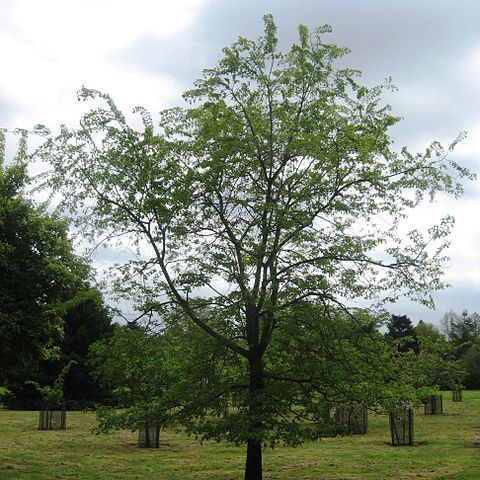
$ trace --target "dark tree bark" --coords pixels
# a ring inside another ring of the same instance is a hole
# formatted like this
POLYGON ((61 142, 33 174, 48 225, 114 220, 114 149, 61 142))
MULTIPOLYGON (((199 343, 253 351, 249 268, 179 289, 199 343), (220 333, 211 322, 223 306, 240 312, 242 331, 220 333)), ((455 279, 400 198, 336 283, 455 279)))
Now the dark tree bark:
POLYGON ((262 355, 258 348, 251 349, 249 358, 250 376, 250 385, 249 412, 251 413, 252 423, 249 429, 253 438, 248 439, 247 446, 247 454, 245 468, 245 480, 262 480, 262 446, 260 438, 262 426, 261 420, 260 422, 262 408, 264 384, 263 360, 262 355))
POLYGON ((260 441, 256 440, 248 440, 247 449, 247 453, 245 469, 245 480, 262 480, 262 446, 260 441))

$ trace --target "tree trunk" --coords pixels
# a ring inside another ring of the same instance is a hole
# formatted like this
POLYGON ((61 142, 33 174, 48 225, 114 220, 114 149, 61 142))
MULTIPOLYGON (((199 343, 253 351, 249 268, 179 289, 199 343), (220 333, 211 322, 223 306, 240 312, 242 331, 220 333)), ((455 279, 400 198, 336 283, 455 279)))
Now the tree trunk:
POLYGON ((245 468, 245 480, 262 480, 262 446, 260 438, 262 426, 261 417, 263 397, 262 394, 264 389, 263 366, 263 361, 262 356, 257 350, 252 350, 249 360, 250 374, 249 397, 249 412, 252 416, 253 422, 249 427, 249 431, 252 432, 252 437, 247 440, 247 454, 245 468))
POLYGON ((256 440, 248 440, 247 449, 247 455, 245 469, 245 480, 262 480, 262 446, 260 441, 256 440))

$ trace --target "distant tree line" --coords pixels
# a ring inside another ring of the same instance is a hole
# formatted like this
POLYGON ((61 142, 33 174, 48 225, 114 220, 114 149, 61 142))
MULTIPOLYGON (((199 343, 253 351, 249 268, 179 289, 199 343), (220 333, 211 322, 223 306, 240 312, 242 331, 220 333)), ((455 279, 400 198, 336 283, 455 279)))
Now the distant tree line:
POLYGON ((426 373, 430 383, 446 389, 452 388, 452 384, 462 384, 469 389, 480 389, 480 315, 476 313, 470 313, 466 310, 457 313, 450 310, 442 318, 439 326, 420 320, 415 327, 411 320, 406 316, 393 315, 387 324, 386 338, 395 343, 399 350, 405 352, 409 350, 414 352, 421 367, 426 373))

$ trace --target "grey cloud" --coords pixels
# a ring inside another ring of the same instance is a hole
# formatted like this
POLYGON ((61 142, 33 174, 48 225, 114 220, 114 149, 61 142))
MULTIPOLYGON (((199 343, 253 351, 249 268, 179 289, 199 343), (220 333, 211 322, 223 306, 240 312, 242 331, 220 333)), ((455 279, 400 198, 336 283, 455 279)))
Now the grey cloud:
MULTIPOLYGON (((436 0, 389 2, 378 0, 325 0, 321 2, 310 0, 299 0, 295 3, 285 0, 229 2, 211 0, 188 30, 164 39, 150 35, 143 37, 126 49, 116 52, 111 60, 151 73, 168 74, 185 90, 191 87, 193 81, 200 76, 203 68, 213 66, 221 56, 221 48, 235 40, 239 36, 254 38, 261 34, 263 27, 262 15, 270 11, 276 19, 281 46, 285 48, 297 39, 297 25, 303 22, 312 28, 327 23, 332 25, 333 33, 325 37, 327 41, 351 47, 352 53, 344 59, 343 64, 362 69, 365 83, 372 85, 382 82, 385 77, 391 75, 400 91, 385 95, 385 102, 392 105, 393 113, 404 118, 390 131, 397 148, 414 143, 427 147, 431 141, 440 139, 448 143, 462 131, 467 130, 480 120, 478 90, 474 82, 465 81, 464 72, 458 72, 460 57, 467 54, 480 40, 477 21, 480 16, 480 3, 440 1, 436 0)), ((465 160, 472 170, 478 169, 478 159, 470 158, 465 160)), ((470 194, 476 189, 470 184, 466 188, 470 194)))
MULTIPOLYGON (((137 258, 133 250, 125 246, 119 247, 115 247, 109 246, 105 247, 101 246, 90 253, 89 260, 93 262, 94 266, 101 269, 110 268, 117 264, 124 264, 129 261, 134 260, 137 258)), ((87 248, 86 244, 83 248, 87 248)))
POLYGON ((278 27, 281 47, 286 47, 297 39, 297 25, 302 22, 312 28, 327 23, 332 25, 334 32, 325 37, 327 41, 350 47, 353 51, 343 62, 348 65, 363 70, 366 84, 378 84, 387 76, 392 76, 401 93, 389 97, 395 112, 407 119, 397 131, 403 138, 414 133, 436 138, 441 135, 452 137, 458 132, 467 128, 471 119, 478 116, 478 93, 472 84, 465 83, 458 71, 458 59, 480 42, 477 20, 480 16, 480 3, 468 1, 458 2, 432 0, 393 2, 378 0, 325 0, 321 2, 310 0, 299 0, 295 2, 280 0, 229 2, 214 0, 208 3, 195 23, 186 31, 180 32, 177 36, 164 39, 146 35, 127 49, 117 52, 111 59, 146 71, 172 75, 187 90, 203 68, 214 65, 221 55, 221 48, 235 40, 239 36, 254 38, 261 34, 263 28, 262 15, 269 12, 274 15, 278 27), (431 103, 427 110, 420 100, 417 106, 414 100, 405 105, 402 99, 412 91, 431 93, 439 100, 431 103))
POLYGON ((479 285, 474 283, 468 283, 462 282, 455 285, 448 289, 432 294, 435 301, 435 309, 431 309, 405 299, 399 301, 387 308, 392 314, 399 315, 406 315, 410 317, 413 323, 417 323, 420 319, 439 325, 441 319, 446 312, 450 310, 460 312, 465 309, 471 312, 480 312, 480 304, 478 298, 479 285))
POLYGON ((191 85, 194 79, 199 76, 202 70, 208 63, 208 57, 202 47, 201 42, 177 41, 166 41, 150 35, 142 37, 128 48, 111 55, 110 60, 117 65, 130 66, 151 74, 163 74, 174 78, 176 82, 181 82, 183 89, 188 89, 191 85))

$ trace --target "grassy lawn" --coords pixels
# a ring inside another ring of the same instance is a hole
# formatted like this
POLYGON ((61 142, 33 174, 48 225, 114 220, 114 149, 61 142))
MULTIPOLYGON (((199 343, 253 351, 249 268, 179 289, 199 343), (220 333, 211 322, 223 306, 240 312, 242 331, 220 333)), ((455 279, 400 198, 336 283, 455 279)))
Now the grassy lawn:
MULTIPOLYGON (((157 479, 164 480, 187 479, 215 479, 222 480, 242 478, 245 449, 211 442, 200 445, 193 439, 171 431, 162 432, 160 450, 136 448, 136 433, 124 431, 105 436, 96 436, 90 432, 95 423, 93 415, 80 412, 68 412, 66 431, 37 431, 38 413, 0 410, 0 479, 157 479)), ((444 392, 444 415, 427 417, 419 410, 415 418, 415 435, 417 444, 412 447, 393 447, 389 445, 388 418, 370 414, 368 435, 340 437, 305 444, 298 448, 266 449, 264 459, 265 479, 329 479, 443 479, 476 480, 480 479, 480 392, 464 392, 463 403, 451 403, 451 392, 444 392)))

